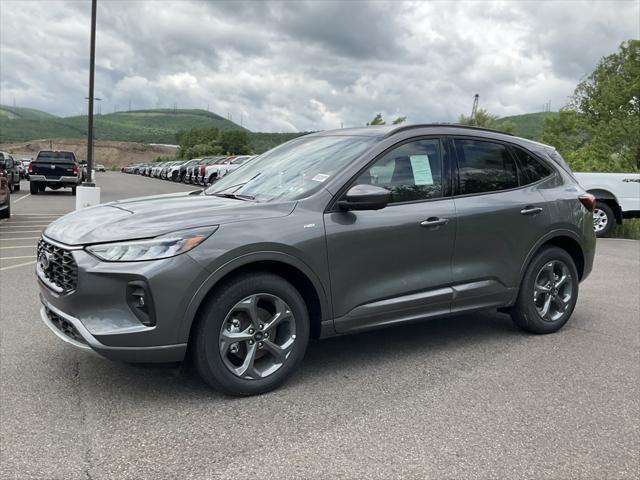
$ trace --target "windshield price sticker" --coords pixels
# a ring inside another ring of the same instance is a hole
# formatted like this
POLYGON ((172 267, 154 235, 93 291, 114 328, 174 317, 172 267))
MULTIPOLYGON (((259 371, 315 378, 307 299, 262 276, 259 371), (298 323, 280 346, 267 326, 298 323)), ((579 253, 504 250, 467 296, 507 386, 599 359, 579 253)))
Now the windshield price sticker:
POLYGON ((322 182, 326 181, 329 177, 329 175, 325 174, 321 174, 319 173, 312 178, 313 181, 322 182))

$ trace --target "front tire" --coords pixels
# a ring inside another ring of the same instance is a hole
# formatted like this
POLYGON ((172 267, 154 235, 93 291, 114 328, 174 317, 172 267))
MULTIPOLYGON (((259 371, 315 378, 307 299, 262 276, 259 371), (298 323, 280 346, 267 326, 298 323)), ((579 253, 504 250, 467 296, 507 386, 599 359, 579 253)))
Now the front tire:
POLYGON ((594 230, 597 237, 600 238, 608 236, 615 223, 615 215, 612 208, 607 204, 597 200, 593 214, 594 230))
POLYGON ((221 285, 206 303, 203 313, 196 324, 192 340, 194 362, 200 375, 210 386, 227 394, 239 396, 261 394, 277 388, 291 375, 304 356, 309 339, 309 318, 307 308, 301 295, 289 282, 278 276, 267 273, 254 273, 235 277, 221 285))
POLYGON ((532 260, 526 270, 515 305, 511 310, 512 319, 520 328, 531 333, 544 334, 556 332, 568 321, 576 305, 579 287, 579 278, 575 264, 571 256, 564 250, 557 247, 547 247, 538 252, 532 260))

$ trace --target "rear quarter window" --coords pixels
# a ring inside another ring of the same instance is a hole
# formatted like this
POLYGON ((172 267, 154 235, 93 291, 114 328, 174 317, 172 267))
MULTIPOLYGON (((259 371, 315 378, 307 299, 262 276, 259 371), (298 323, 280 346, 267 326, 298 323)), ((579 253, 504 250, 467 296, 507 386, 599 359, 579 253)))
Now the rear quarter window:
POLYGON ((551 169, 529 153, 522 149, 517 147, 512 147, 517 158, 520 168, 524 173, 525 178, 523 178, 521 183, 522 185, 534 183, 547 177, 552 174, 551 169))

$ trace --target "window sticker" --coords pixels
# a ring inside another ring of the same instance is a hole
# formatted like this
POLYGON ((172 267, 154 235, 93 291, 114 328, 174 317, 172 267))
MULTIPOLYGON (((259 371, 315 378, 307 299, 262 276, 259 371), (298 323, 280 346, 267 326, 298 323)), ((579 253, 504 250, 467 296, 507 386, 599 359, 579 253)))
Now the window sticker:
POLYGON ((330 175, 318 173, 320 174, 316 174, 312 179, 313 181, 322 182, 326 181, 329 177, 329 176, 330 175))
POLYGON ((433 179, 428 155, 415 155, 410 157, 410 159, 413 171, 415 185, 433 185, 434 183, 433 179))

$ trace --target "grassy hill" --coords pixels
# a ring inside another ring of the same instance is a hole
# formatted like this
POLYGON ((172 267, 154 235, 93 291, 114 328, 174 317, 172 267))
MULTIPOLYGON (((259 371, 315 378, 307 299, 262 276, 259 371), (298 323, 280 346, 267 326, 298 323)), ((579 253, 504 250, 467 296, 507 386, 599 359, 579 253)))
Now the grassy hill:
POLYGON ((56 116, 40 110, 28 108, 18 107, 12 107, 4 105, 0 105, 0 118, 5 119, 39 120, 40 119, 50 119, 57 118, 56 116))
MULTIPOLYGON (((214 113, 203 110, 180 110, 159 109, 155 110, 142 110, 98 115, 94 116, 95 139, 126 141, 146 143, 175 143, 175 134, 179 131, 194 128, 209 128, 247 130, 242 127, 214 113)), ((57 117, 35 110, 4 107, 0 108, 0 142, 22 141, 45 138, 84 138, 87 134, 87 116, 57 117)))
POLYGON ((540 136, 542 131, 543 122, 546 117, 557 115, 557 112, 538 112, 532 113, 499 118, 498 123, 510 122, 515 125, 514 135, 535 140, 540 140, 540 136))

